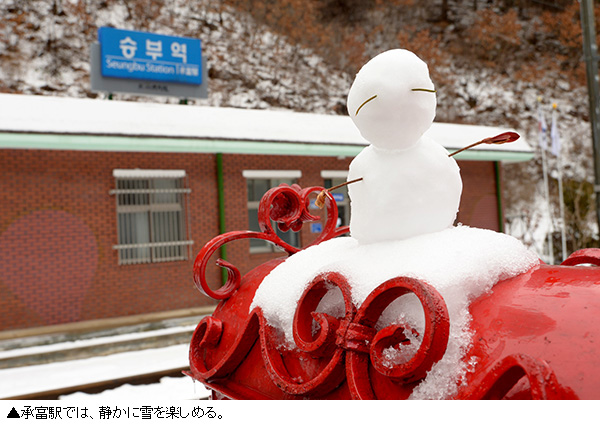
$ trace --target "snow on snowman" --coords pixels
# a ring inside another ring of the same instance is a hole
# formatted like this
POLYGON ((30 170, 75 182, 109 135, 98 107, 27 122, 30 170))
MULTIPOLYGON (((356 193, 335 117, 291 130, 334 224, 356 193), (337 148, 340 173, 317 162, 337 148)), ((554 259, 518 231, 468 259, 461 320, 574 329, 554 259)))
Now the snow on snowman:
MULTIPOLYGON (((336 272, 345 276, 351 288, 353 304, 358 307, 377 286, 392 278, 402 276, 420 279, 436 288, 446 302, 450 320, 450 336, 446 353, 412 394, 412 398, 436 399, 447 398, 456 392, 458 383, 474 360, 463 358, 470 345, 469 302, 493 288, 494 283, 522 273, 539 264, 539 258, 513 237, 489 230, 454 225, 462 191, 462 181, 457 163, 440 144, 423 136, 435 118, 436 92, 426 64, 413 53, 402 49, 393 49, 380 54, 366 63, 358 73, 348 95, 348 112, 363 137, 370 143, 350 164, 348 178, 351 205, 350 236, 331 239, 296 253, 272 270, 257 290, 250 308, 260 307, 269 324, 282 330, 287 345, 293 347, 293 319, 298 301, 311 281, 321 273, 336 272)), ((385 310, 377 326, 381 328, 401 320, 419 330, 424 328, 422 308, 414 297, 405 296, 398 299, 385 310)), ((343 304, 339 294, 333 292, 323 299, 317 310, 337 315, 343 304)), ((503 143, 519 136, 511 132, 475 143, 503 143)), ((395 353, 390 352, 390 361, 394 361, 395 353)))

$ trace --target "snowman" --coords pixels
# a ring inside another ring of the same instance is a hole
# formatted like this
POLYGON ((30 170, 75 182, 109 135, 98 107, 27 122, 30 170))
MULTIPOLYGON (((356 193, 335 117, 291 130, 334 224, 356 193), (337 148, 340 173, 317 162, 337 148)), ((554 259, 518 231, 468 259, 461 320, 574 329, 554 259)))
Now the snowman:
POLYGON ((380 54, 364 65, 358 73, 350 90, 347 101, 348 113, 362 135, 370 144, 350 163, 348 181, 362 179, 348 188, 351 205, 350 235, 361 244, 405 239, 418 235, 441 231, 452 226, 457 215, 462 189, 462 181, 457 163, 441 145, 423 135, 430 127, 435 116, 436 102, 436 93, 426 64, 413 53, 402 49, 393 49, 380 54))

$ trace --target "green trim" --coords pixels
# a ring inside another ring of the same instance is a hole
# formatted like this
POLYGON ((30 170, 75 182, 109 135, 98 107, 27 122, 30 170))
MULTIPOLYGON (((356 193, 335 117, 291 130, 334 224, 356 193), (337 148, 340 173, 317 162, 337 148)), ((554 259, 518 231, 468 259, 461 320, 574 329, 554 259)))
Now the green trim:
POLYGON ((499 231, 504 234, 504 220, 502 198, 502 188, 501 181, 500 164, 498 161, 494 161, 494 166, 496 186, 497 203, 498 217, 499 231))
MULTIPOLYGON (((532 152, 497 151, 491 150, 467 150, 453 156, 457 160, 491 161, 525 162, 534 158, 534 153, 532 152)), ((449 153, 457 151, 459 149, 448 149, 449 153)))
POLYGON ((365 146, 310 143, 276 142, 262 141, 244 141, 232 140, 147 137, 77 135, 38 134, 22 133, 0 133, 0 148, 19 149, 46 149, 69 150, 104 151, 155 152, 186 153, 227 153, 250 154, 285 155, 327 156, 356 156, 365 146))
MULTIPOLYGON (((218 194, 219 222, 219 233, 222 234, 226 232, 226 225, 225 221, 226 217, 225 210, 224 179, 223 172, 223 164, 222 153, 217 153, 216 157, 217 184, 218 194)), ((227 255, 226 246, 224 245, 220 247, 220 258, 227 261, 227 255)), ((227 281, 228 273, 225 268, 221 268, 222 283, 224 286, 227 281)))
MULTIPOLYGON (((148 137, 93 135, 42 134, 22 133, 0 133, 0 148, 11 149, 42 149, 65 150, 100 151, 146 152, 193 153, 255 154, 272 155, 336 156, 355 157, 365 146, 359 145, 314 143, 259 141, 240 141, 236 140, 148 137)), ((468 150, 454 156, 458 160, 497 161, 511 161, 515 162, 528 161, 533 158, 533 152, 512 152, 488 150, 468 150)))

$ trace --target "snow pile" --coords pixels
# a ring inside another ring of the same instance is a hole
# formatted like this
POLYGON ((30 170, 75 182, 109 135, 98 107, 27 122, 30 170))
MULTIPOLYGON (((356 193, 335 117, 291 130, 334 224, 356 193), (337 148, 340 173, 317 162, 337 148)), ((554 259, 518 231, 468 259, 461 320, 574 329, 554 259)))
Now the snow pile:
MULTIPOLYGON (((293 347, 292 323, 298 300, 309 283, 322 272, 339 272, 346 277, 350 286, 354 305, 359 307, 372 290, 390 278, 405 276, 420 279, 435 287, 443 297, 447 305, 450 319, 450 338, 445 356, 432 369, 426 378, 413 392, 412 399, 440 399, 450 397, 457 389, 458 381, 471 365, 472 360, 463 358, 471 343, 469 304, 472 300, 485 293, 497 282, 525 272, 539 263, 539 258, 513 237, 488 230, 459 226, 438 232, 426 234, 407 239, 369 244, 360 244, 352 237, 336 238, 298 252, 277 267, 266 277, 257 291, 250 309, 260 306, 268 323, 283 331, 286 344, 293 347)), ((397 300, 388 307, 377 325, 379 329, 398 320, 406 321, 420 332, 423 327, 423 311, 415 296, 407 295, 397 300)), ((339 317, 344 304, 335 303, 336 295, 331 295, 321 303, 323 310, 339 317)), ((403 353, 387 352, 389 361, 401 361, 403 353)))

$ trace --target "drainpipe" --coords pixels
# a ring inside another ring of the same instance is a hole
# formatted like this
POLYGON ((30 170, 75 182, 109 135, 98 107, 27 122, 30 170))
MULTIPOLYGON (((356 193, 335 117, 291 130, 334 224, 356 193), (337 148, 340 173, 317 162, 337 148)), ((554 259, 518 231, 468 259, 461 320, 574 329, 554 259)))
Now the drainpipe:
POLYGON ((496 184, 497 205, 498 217, 499 230, 502 234, 505 231, 504 226, 504 219, 502 199, 501 171, 501 165, 498 161, 494 161, 494 165, 496 184))
MULTIPOLYGON (((222 153, 217 153, 216 156, 217 181, 218 197, 219 221, 219 233, 222 234, 226 232, 225 219, 226 216, 225 211, 224 180, 223 175, 223 164, 222 153)), ((221 267, 221 274, 223 286, 226 283, 228 275, 227 270, 221 267)), ((220 259, 227 260, 226 246, 220 246, 220 259)))

